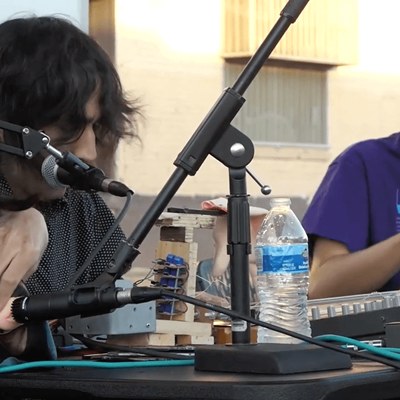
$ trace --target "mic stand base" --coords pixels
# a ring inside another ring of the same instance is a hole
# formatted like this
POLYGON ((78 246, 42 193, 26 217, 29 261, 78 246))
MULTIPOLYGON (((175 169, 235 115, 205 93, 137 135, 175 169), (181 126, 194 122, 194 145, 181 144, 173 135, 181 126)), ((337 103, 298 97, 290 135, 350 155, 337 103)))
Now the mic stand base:
POLYGON ((249 373, 281 375, 288 374, 347 369, 352 368, 352 362, 350 356, 348 355, 310 344, 285 344, 263 343, 261 344, 232 344, 196 347, 195 354, 195 369, 203 371, 224 372, 249 373))

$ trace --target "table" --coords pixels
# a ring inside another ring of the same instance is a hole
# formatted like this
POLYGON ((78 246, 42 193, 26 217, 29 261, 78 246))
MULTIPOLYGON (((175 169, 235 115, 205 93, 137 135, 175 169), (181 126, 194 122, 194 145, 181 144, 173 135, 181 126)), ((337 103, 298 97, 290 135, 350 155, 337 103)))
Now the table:
POLYGON ((330 400, 337 399, 343 400, 368 399, 400 399, 400 371, 371 362, 355 361, 352 369, 335 371, 274 376, 249 374, 220 373, 196 371, 193 366, 165 367, 110 370, 84 368, 64 368, 21 372, 0 376, 0 396, 1 400, 40 399, 62 399, 66 398, 75 400, 112 399, 157 399, 196 400, 203 399, 246 400, 285 399, 307 400, 320 399, 330 400))

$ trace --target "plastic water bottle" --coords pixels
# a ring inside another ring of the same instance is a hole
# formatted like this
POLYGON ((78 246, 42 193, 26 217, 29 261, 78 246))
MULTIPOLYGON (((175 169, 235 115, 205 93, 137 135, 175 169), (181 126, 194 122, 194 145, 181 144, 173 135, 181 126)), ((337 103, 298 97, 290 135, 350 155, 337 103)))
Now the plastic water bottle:
MULTIPOLYGON (((255 255, 258 272, 257 276, 259 300, 259 316, 260 320, 270 323, 307 336, 311 336, 311 330, 307 312, 307 298, 309 279, 308 244, 308 238, 300 222, 290 207, 291 201, 287 198, 275 198, 270 201, 271 209, 264 220, 256 238, 255 255)), ((258 343, 298 343, 299 340, 265 328, 259 327, 258 332, 258 343)))

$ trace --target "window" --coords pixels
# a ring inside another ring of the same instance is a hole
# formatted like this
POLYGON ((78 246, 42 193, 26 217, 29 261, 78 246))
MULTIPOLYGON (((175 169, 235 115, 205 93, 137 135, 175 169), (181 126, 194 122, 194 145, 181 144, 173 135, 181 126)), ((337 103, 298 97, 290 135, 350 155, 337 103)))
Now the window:
MULTIPOLYGON (((237 128, 252 139, 255 144, 272 144, 318 146, 327 146, 327 71, 323 69, 319 70, 306 67, 299 68, 275 66, 264 66, 244 94, 246 101, 232 123, 237 128)), ((243 65, 231 62, 225 62, 225 86, 232 86, 243 69, 243 65)))

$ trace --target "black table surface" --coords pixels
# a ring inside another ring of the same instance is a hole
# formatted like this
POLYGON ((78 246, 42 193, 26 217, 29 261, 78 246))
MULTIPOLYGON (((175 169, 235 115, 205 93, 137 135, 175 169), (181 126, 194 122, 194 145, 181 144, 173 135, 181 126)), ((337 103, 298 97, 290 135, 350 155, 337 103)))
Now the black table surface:
POLYGON ((280 376, 196 371, 193 366, 137 368, 131 369, 113 369, 69 368, 69 367, 13 373, 0 375, 0 396, 1 400, 32 399, 62 399, 66 398, 75 400, 110 399, 189 399, 238 399, 242 400, 285 399, 311 400, 316 399, 400 399, 400 371, 376 363, 356 361, 351 369, 325 372, 284 375, 280 376))

